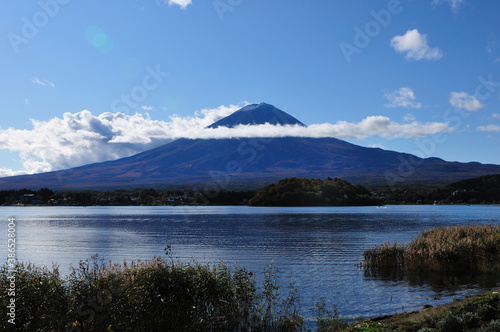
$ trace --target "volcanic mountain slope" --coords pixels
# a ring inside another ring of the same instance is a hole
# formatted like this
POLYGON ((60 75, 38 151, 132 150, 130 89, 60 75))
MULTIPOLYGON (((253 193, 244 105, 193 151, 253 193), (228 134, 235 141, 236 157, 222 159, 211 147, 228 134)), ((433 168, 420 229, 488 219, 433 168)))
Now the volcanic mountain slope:
MULTIPOLYGON (((482 175, 500 173, 500 165, 486 165, 478 163, 467 163, 449 162, 436 158, 422 159, 412 155, 379 149, 362 147, 334 138, 310 138, 284 137, 280 138, 203 139, 181 139, 133 156, 112 161, 87 165, 67 170, 31 175, 18 176, 0 179, 0 190, 11 189, 48 187, 54 190, 71 189, 107 189, 148 187, 167 188, 214 188, 231 189, 254 188, 288 177, 300 177, 317 178, 338 177, 356 184, 373 184, 394 186, 400 184, 431 183, 445 183, 482 175)), ((212 128, 220 126, 234 127, 240 124, 258 124, 267 123, 304 125, 299 121, 269 104, 250 105, 211 125, 212 128)))
POLYGON ((264 103, 256 104, 248 105, 207 127, 214 128, 221 126, 232 128, 237 125, 243 124, 244 125, 253 125, 269 123, 273 125, 280 124, 288 124, 292 125, 297 124, 303 126, 305 125, 292 116, 282 111, 271 105, 264 103))

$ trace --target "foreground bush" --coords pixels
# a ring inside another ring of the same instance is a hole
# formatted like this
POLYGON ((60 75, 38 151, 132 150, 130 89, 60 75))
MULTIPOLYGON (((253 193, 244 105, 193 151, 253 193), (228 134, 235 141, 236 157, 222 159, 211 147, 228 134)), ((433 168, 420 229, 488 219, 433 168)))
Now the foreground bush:
POLYGON ((425 231, 415 238, 405 246, 401 244, 386 244, 364 252, 364 265, 366 269, 385 274, 389 271, 436 272, 473 273, 500 273, 500 225, 477 225, 473 226, 460 226, 437 228, 425 231))
POLYGON ((7 267, 3 266, 0 271, 0 314, 1 318, 0 323, 0 330, 4 331, 9 330, 35 330, 42 327, 49 331, 56 331, 63 330, 64 324, 66 317, 66 311, 69 306, 69 301, 66 289, 56 266, 51 270, 44 268, 37 267, 31 264, 18 264, 15 268, 15 273, 8 273, 7 267), (15 298, 15 317, 6 315, 12 311, 7 307, 10 303, 10 298, 15 298), (11 279, 6 278, 10 275, 16 276, 12 288, 11 279), (14 318, 15 325, 7 323, 10 318, 14 318))
POLYGON ((0 330, 55 331, 265 331, 297 331, 302 329, 302 318, 298 315, 297 300, 293 287, 286 298, 282 297, 276 281, 276 269, 270 265, 266 270, 260 287, 254 274, 243 268, 230 268, 222 263, 202 265, 196 262, 175 262, 170 259, 156 258, 151 261, 105 265, 97 259, 82 262, 75 268, 67 279, 62 280, 57 269, 50 270, 27 264, 18 264, 16 268, 16 325, 9 324, 6 320, 10 298, 7 292, 9 287, 8 272, 5 266, 0 272, 1 293, 0 302, 0 330))

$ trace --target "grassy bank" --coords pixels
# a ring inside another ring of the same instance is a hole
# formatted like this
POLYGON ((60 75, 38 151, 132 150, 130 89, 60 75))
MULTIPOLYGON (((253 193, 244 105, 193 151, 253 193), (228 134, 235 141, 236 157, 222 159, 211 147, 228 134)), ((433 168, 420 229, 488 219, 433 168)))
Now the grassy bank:
POLYGON ((361 332, 384 331, 441 332, 476 331, 485 332, 496 332, 500 331, 500 294, 498 290, 487 292, 476 296, 454 301, 454 302, 437 307, 430 307, 420 311, 386 316, 363 320, 350 325, 342 330, 344 331, 361 332))

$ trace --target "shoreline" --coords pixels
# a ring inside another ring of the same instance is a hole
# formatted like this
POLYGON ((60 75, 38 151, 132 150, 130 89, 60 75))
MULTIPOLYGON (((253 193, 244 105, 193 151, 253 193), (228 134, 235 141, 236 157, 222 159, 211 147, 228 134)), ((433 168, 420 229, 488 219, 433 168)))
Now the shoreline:
POLYGON ((425 328, 434 328, 438 321, 444 319, 448 316, 452 315, 456 317, 462 316, 468 313, 479 313, 481 306, 489 305, 498 311, 491 317, 486 317, 479 315, 480 319, 477 326, 465 330, 468 331, 474 331, 482 326, 486 326, 496 319, 500 318, 500 288, 495 288, 466 298, 454 300, 450 303, 446 303, 441 305, 427 307, 421 310, 406 312, 390 315, 384 315, 360 320, 350 324, 344 331, 363 331, 370 328, 387 329, 400 328, 404 331, 415 331, 425 328))
POLYGON ((103 204, 83 205, 61 204, 18 204, 0 205, 0 207, 192 207, 215 206, 237 206, 260 207, 280 207, 284 208, 297 207, 317 207, 321 208, 330 207, 371 207, 384 208, 390 206, 500 206, 500 203, 495 203, 459 204, 411 204, 394 204, 372 205, 296 205, 292 206, 278 205, 261 206, 245 204, 161 204, 153 205, 125 204, 122 205, 118 204, 103 204))

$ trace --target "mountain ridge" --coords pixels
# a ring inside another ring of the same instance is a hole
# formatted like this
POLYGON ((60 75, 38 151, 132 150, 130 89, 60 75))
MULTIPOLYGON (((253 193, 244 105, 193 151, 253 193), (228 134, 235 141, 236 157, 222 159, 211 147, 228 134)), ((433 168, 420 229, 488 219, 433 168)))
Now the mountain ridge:
MULTIPOLYGON (((276 138, 189 139, 183 138, 126 158, 81 166, 66 170, 30 175, 24 175, 0 179, 0 190, 10 189, 31 188, 35 189, 46 187, 54 190, 65 189, 107 189, 152 187, 157 188, 208 188, 231 189, 256 188, 288 177, 317 178, 338 177, 355 184, 375 184, 393 186, 408 183, 445 183, 483 175, 500 173, 500 165, 448 162, 438 158, 420 158, 410 154, 360 146, 335 138, 315 138, 282 137, 276 138)), ((241 120, 240 114, 259 114, 253 123, 268 122, 272 120, 280 124, 304 125, 292 116, 277 117, 282 111, 276 112, 274 106, 262 103, 248 106, 213 124, 214 126, 245 124, 237 121, 251 121, 251 118, 241 120)))

